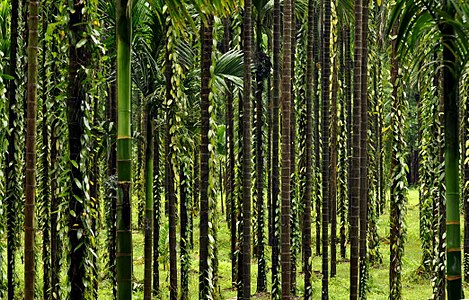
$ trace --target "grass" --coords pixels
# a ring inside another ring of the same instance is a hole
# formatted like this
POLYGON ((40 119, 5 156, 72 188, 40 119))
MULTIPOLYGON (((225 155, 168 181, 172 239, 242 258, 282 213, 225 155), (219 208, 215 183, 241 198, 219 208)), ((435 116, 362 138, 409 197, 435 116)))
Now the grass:
MULTIPOLYGON (((431 299, 432 292, 430 279, 423 277, 419 272, 421 257, 419 234, 418 190, 409 190, 406 219, 407 229, 407 237, 403 262, 402 276, 403 292, 403 299, 431 299)), ((389 214, 387 209, 378 222, 380 241, 380 250, 384 262, 379 266, 370 268, 370 276, 368 284, 368 299, 375 300, 388 299, 389 287, 389 246, 386 242, 389 234, 389 214)), ((221 299, 235 299, 237 293, 231 286, 231 262, 229 258, 230 244, 229 231, 221 215, 218 228, 219 288, 221 299)), ((133 236, 134 250, 134 263, 133 267, 134 275, 134 288, 133 299, 143 299, 143 277, 144 263, 143 254, 144 244, 142 231, 134 230, 133 236)), ((330 279, 329 291, 330 299, 349 299, 349 261, 338 261, 337 268, 337 275, 330 279)), ((190 299, 198 299, 198 219, 194 225, 194 248, 191 252, 190 285, 190 299)), ((315 255, 313 262, 313 299, 320 299, 321 287, 321 258, 315 255)), ((100 263, 100 282, 98 299, 112 299, 111 282, 105 278, 104 263, 100 263)), ((169 276, 168 271, 169 265, 164 266, 160 264, 160 281, 161 299, 169 299, 169 276)), ((21 298, 23 282, 23 269, 21 255, 23 249, 18 249, 17 272, 19 284, 18 296, 21 298)), ((251 269, 251 288, 253 295, 256 291, 257 263, 253 259, 251 269)), ((101 262, 105 261, 106 253, 106 248, 104 244, 104 230, 100 236, 101 244, 99 254, 101 262)), ((297 293, 300 297, 303 292, 303 275, 298 273, 297 278, 297 293)), ((38 273, 37 284, 40 291, 42 284, 42 266, 38 263, 38 273)), ((270 294, 255 294, 252 299, 270 299, 270 294)), ((270 247, 266 247, 267 266, 271 265, 270 260, 271 254, 270 247)), ((271 276, 270 271, 268 275, 268 290, 270 290, 271 276)), ((136 205, 134 205, 134 220, 137 220, 135 209, 136 205)), ((36 237, 40 240, 41 236, 39 233, 36 237)), ((313 233, 312 241, 316 240, 313 233)), ((297 270, 302 270, 299 265, 297 270)), ((64 277, 67 272, 62 272, 64 277)))
MULTIPOLYGON (((404 299, 431 299, 432 292, 430 279, 422 277, 418 272, 421 260, 419 233, 418 190, 409 190, 406 220, 407 228, 407 239, 403 262, 402 278, 404 299)), ((383 259, 382 265, 370 269, 368 300, 388 299, 389 287, 389 261, 390 249, 385 237, 389 236, 389 215, 387 210, 378 220, 379 235, 381 239, 380 249, 383 259)), ((231 262, 229 258, 230 242, 228 229, 223 219, 219 224, 218 239, 219 261, 219 279, 221 299, 232 299, 236 297, 236 292, 231 287, 231 262)), ((349 299, 349 261, 339 261, 337 265, 337 275, 330 279, 329 291, 331 299, 349 299)), ((134 272, 136 281, 134 299, 143 299, 143 234, 134 231, 134 272)), ((198 224, 194 224, 194 249, 191 253, 192 257, 190 276, 190 299, 198 299, 198 224)), ((313 275, 313 299, 320 299, 321 287, 321 257, 315 256, 313 260, 313 267, 315 275, 313 275)), ((161 267, 160 273, 161 299, 169 299, 168 272, 161 267)), ((256 291, 257 263, 253 259, 251 270, 251 288, 253 295, 256 291)), ((303 293, 303 275, 298 273, 297 280, 298 296, 303 293)), ((270 294, 254 294, 253 299, 270 299, 270 294)), ((107 299, 104 295, 108 295, 109 283, 103 282, 103 299, 107 299)), ((268 266, 270 266, 270 247, 266 247, 266 255, 268 266)), ((268 278, 268 288, 270 291, 271 276, 269 271, 268 278)))

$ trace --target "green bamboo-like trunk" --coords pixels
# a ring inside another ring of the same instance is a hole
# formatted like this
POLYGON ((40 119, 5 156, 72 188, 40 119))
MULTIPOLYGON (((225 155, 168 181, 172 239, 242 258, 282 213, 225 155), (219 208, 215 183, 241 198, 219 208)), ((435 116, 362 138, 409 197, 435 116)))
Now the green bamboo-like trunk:
MULTIPOLYGON (((447 63, 443 71, 443 86, 444 114, 445 146, 445 172, 446 194, 446 203, 447 207, 446 214, 447 270, 446 269, 447 281, 447 292, 448 300, 461 299, 462 293, 460 225, 459 164, 459 144, 458 81, 455 69, 456 58, 454 52, 448 47, 454 47, 455 43, 454 30, 450 24, 445 24, 442 31, 443 35, 442 45, 446 45, 443 51, 443 61, 447 63)), ((445 0, 446 6, 446 10, 449 15, 454 15, 454 7, 445 0)))
POLYGON ((34 247, 35 235, 35 203, 36 181, 36 125, 37 119, 38 57, 38 21, 39 1, 30 1, 28 9, 28 24, 29 28, 28 47, 28 72, 27 95, 26 137, 26 172, 25 195, 25 217, 24 226, 25 230, 24 243, 25 250, 24 257, 25 258, 24 271, 25 284, 24 291, 24 299, 29 300, 34 299, 35 271, 35 251, 34 247))
POLYGON ((117 164, 118 186, 117 213, 117 253, 116 257, 117 277, 117 295, 119 300, 130 300, 132 296, 132 243, 131 220, 131 200, 130 196, 131 182, 131 151, 132 147, 131 132, 131 38, 132 34, 131 25, 132 0, 116 0, 117 63, 117 164))
POLYGON ((145 211, 144 228, 145 232, 144 241, 144 260, 145 264, 144 269, 144 300, 152 300, 152 248, 153 226, 153 169, 153 126, 152 115, 149 111, 149 107, 148 103, 145 111, 146 119, 145 168, 145 211))

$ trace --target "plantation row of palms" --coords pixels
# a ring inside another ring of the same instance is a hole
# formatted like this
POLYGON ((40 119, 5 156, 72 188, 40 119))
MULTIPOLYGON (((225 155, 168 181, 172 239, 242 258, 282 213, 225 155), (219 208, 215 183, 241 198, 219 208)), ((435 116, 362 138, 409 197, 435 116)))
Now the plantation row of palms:
POLYGON ((338 299, 329 289, 331 278, 338 276, 338 264, 348 264, 349 299, 365 299, 370 291, 369 277, 374 268, 383 267, 382 243, 389 243, 389 299, 403 299, 402 269, 406 231, 407 187, 419 188, 419 232, 422 253, 419 273, 430 280, 434 299, 463 299, 463 281, 469 281, 469 148, 468 66, 469 52, 469 4, 462 1, 271 0, 217 1, 132 0, 106 1, 0 0, 0 136, 2 180, 0 184, 0 299, 98 299, 103 298, 222 299, 220 262, 226 259, 218 254, 227 249, 231 266, 230 283, 240 300, 266 296, 271 298, 338 299), (135 238, 143 237, 143 293, 139 292, 136 276, 135 238), (378 236, 378 220, 389 213, 389 236, 378 236), (313 272, 313 256, 321 256, 321 272, 313 272), (198 288, 189 285, 196 264, 198 288), (460 217, 464 216, 464 242, 462 248, 460 217), (165 284, 161 274, 168 274, 168 291, 165 284), (219 233, 229 231, 229 242, 219 233))

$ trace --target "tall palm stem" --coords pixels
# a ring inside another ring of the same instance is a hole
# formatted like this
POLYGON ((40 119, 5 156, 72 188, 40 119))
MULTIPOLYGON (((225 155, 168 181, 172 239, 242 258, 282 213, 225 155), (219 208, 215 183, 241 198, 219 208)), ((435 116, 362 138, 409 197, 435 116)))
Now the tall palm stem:
POLYGON ((132 148, 131 131, 131 47, 132 33, 131 26, 132 22, 131 18, 132 2, 128 0, 117 0, 116 5, 117 61, 117 162, 118 188, 117 213, 117 252, 116 256, 117 274, 117 292, 119 300, 130 300, 132 295, 132 243, 131 220, 131 172, 132 168, 131 163, 131 152, 132 148))
POLYGON ((28 42, 28 72, 27 95, 26 137, 26 157, 25 209, 25 219, 24 223, 25 229, 25 263, 24 267, 25 285, 24 294, 26 300, 30 300, 34 299, 35 270, 35 252, 34 248, 35 234, 35 226, 34 222, 35 214, 36 167, 36 133, 37 111, 38 65, 38 40, 39 0, 35 1, 29 1, 28 14, 29 33, 28 42))

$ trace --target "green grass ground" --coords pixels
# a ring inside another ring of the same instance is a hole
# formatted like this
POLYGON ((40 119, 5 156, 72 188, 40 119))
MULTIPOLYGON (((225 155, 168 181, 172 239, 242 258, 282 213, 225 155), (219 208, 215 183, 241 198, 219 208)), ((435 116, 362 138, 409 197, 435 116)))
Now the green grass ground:
MULTIPOLYGON (((407 241, 405 245, 402 274, 403 294, 403 299, 430 299, 432 294, 430 279, 422 277, 418 271, 421 260, 419 233, 418 190, 409 190, 406 220, 407 228, 407 241)), ((380 218, 378 223, 380 240, 380 249, 383 259, 382 265, 370 269, 368 300, 388 299, 389 283, 389 244, 386 243, 389 232, 389 215, 387 210, 380 218)), ((229 232, 225 222, 220 222, 218 236, 219 280, 221 299, 234 299, 237 293, 231 287, 231 271, 229 232)), ((143 269, 144 265, 143 252, 143 234, 135 229, 133 236, 134 250, 134 299, 143 299, 143 269)), ((329 291, 331 300, 349 299, 349 263, 345 261, 338 261, 336 277, 330 279, 329 291)), ((198 226, 197 222, 194 226, 194 249, 191 253, 190 289, 190 299, 198 299, 198 226)), ((100 273, 99 300, 111 299, 111 283, 105 277, 104 263, 100 263, 100 273)), ((316 275, 313 276, 313 299, 320 299, 321 285, 320 271, 321 267, 321 257, 314 257, 313 266, 316 275)), ((160 264, 160 287, 162 299, 169 299, 168 271, 169 265, 160 264)), ((251 285, 252 293, 256 293, 257 262, 253 259, 251 273, 251 285)), ((17 266, 18 281, 21 289, 23 285, 23 269, 20 249, 18 253, 17 266)), ((104 262, 106 255, 106 248, 104 244, 104 230, 100 236, 101 245, 99 255, 104 262)), ((298 296, 303 294, 303 276, 298 274, 297 278, 298 296)), ((38 263, 38 275, 37 282, 39 290, 41 290, 42 280, 42 266, 38 263)), ((270 294, 256 295, 253 299, 270 299, 270 294)), ((266 247, 267 266, 270 266, 270 247, 266 247)), ((268 278, 268 288, 270 291, 270 284, 271 276, 269 271, 268 278)), ((22 293, 20 289, 18 294, 20 300, 22 293)), ((65 270, 62 277, 65 284, 65 270)), ((41 233, 36 236, 41 239, 41 233)), ((42 258, 38 254, 38 261, 42 258)), ((133 219, 136 220, 136 212, 133 219)), ((298 270, 302 269, 299 265, 298 270)))
MULTIPOLYGON (((407 239, 403 262, 402 278, 404 299, 427 299, 431 298, 432 293, 430 280, 419 275, 418 270, 421 260, 419 230, 418 191, 410 190, 408 200, 406 220, 407 226, 407 239)), ((368 300, 388 299, 389 283, 389 257, 390 251, 389 246, 386 242, 389 231, 389 215, 387 212, 380 217, 378 224, 379 228, 379 235, 381 239, 380 249, 383 259, 382 265, 370 269, 368 300)), ((219 262, 219 279, 221 299, 235 299, 236 293, 231 287, 231 262, 229 258, 229 232, 225 223, 220 221, 218 236, 219 262)), ((339 261, 337 268, 337 275, 330 279, 330 285, 329 289, 330 299, 349 299, 349 262, 339 261)), ((136 282, 135 287, 134 299, 143 299, 143 235, 136 231, 134 235, 134 270, 136 282)), ((195 246, 192 254, 190 278, 190 299, 197 299, 198 283, 198 227, 195 223, 195 246)), ((314 257, 313 268, 316 274, 313 280, 314 299, 320 299, 321 285, 320 271, 321 267, 321 257, 314 257)), ((167 299, 169 295, 168 272, 161 267, 161 283, 162 299, 167 299)), ((251 292, 256 293, 257 262, 253 259, 251 273, 251 292)), ((298 273, 298 295, 303 294, 303 276, 298 273)), ((102 299, 109 294, 109 283, 103 280, 102 299)), ((270 294, 257 295, 253 298, 260 299, 270 299, 270 294)), ((270 266, 270 248, 267 247, 268 266, 270 266)), ((268 278, 268 285, 270 290, 270 272, 268 278)))

